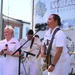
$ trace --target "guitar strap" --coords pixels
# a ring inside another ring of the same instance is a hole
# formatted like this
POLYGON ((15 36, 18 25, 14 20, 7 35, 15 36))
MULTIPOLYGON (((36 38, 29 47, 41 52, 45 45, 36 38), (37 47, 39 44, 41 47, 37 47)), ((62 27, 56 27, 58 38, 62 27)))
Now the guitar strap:
MULTIPOLYGON (((34 37, 31 41, 30 48, 31 49, 33 45, 34 41, 34 37)), ((26 57, 28 57, 28 54, 26 54, 26 57)))
POLYGON ((50 61, 49 66, 51 63, 51 56, 50 52, 52 47, 53 40, 56 33, 56 32, 60 30, 60 28, 56 28, 54 32, 53 33, 50 43, 48 47, 46 59, 47 59, 47 69, 48 67, 48 58, 50 54, 50 61))

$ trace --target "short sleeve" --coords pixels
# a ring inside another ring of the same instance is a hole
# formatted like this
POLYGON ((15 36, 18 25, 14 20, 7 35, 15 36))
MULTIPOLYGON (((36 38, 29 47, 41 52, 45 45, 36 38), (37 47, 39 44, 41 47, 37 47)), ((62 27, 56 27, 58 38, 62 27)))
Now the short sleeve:
POLYGON ((62 32, 61 30, 57 32, 55 36, 56 46, 57 47, 63 47, 65 43, 65 33, 64 35, 63 30, 62 32))

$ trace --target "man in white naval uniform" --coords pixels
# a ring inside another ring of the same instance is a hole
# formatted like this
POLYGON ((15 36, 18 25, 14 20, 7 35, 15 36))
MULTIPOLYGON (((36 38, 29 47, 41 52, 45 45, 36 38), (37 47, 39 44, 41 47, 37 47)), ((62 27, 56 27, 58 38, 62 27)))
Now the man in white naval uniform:
MULTIPOLYGON (((70 71, 70 58, 68 52, 67 54, 68 51, 66 47, 66 38, 64 32, 60 29, 61 30, 57 31, 54 37, 51 50, 50 52, 51 56, 51 63, 48 68, 48 75, 68 75, 70 71)), ((48 19, 47 24, 48 22, 48 26, 50 30, 47 34, 47 36, 50 35, 51 37, 49 38, 52 38, 52 36, 54 32, 58 27, 59 29, 61 25, 61 21, 59 15, 55 14, 51 14, 48 19)))
MULTIPOLYGON (((41 42, 40 39, 39 39, 35 37, 33 37, 33 30, 29 30, 27 33, 27 41, 29 38, 29 41, 22 47, 22 51, 25 51, 35 54, 35 56, 28 55, 28 56, 24 62, 23 61, 25 68, 26 72, 25 70, 26 73, 24 74, 24 70, 23 72, 21 68, 22 74, 22 75, 26 75, 26 74, 29 75, 36 75, 37 71, 37 68, 38 64, 37 66, 37 61, 36 57, 38 53, 41 46, 41 42), (31 37, 33 38, 30 38, 31 37), (31 46, 31 44, 32 44, 32 45, 31 46), (27 70, 26 71, 26 69, 27 69, 27 70)), ((21 39, 20 42, 21 45, 25 43, 26 39, 21 39)))

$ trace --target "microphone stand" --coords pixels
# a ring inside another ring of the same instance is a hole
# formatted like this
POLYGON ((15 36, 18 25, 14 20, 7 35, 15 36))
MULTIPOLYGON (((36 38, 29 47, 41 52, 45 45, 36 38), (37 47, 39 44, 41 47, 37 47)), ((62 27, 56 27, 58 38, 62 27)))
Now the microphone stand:
MULTIPOLYGON (((19 64, 18 75, 20 75, 20 68, 21 56, 21 49, 29 40, 30 39, 35 35, 38 31, 41 31, 39 30, 41 29, 37 30, 35 34, 33 34, 33 36, 32 36, 22 45, 12 54, 12 56, 17 52, 19 51, 20 56, 19 57, 19 64)), ((34 56, 34 54, 27 52, 23 51, 26 53, 28 54, 26 55, 30 55, 34 56)))

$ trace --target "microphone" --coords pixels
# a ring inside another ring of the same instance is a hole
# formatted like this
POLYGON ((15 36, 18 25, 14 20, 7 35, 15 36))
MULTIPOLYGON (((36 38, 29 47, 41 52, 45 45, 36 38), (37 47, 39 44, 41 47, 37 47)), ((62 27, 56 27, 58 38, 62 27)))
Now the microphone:
POLYGON ((46 28, 48 24, 46 23, 41 23, 43 24, 38 23, 35 25, 35 29, 38 30, 43 30, 41 31, 46 30, 46 28))
MULTIPOLYGON (((6 49, 3 50, 6 51, 8 47, 8 44, 5 45, 6 49)), ((4 54, 4 57, 6 57, 6 54, 4 54)))

